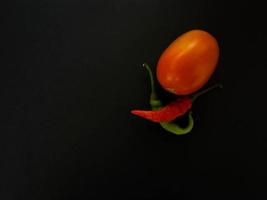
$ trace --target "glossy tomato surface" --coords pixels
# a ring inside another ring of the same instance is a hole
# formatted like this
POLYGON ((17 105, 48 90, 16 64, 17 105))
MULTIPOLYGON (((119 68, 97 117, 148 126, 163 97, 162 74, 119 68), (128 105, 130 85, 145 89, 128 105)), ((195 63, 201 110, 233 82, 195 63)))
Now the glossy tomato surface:
POLYGON ((162 87, 168 91, 175 94, 180 95, 187 95, 193 93, 201 88, 209 79, 213 73, 216 67, 218 61, 219 55, 219 47, 217 42, 215 38, 210 34, 202 30, 193 30, 183 34, 174 41, 170 45, 163 53, 160 58, 157 65, 157 78, 162 87))

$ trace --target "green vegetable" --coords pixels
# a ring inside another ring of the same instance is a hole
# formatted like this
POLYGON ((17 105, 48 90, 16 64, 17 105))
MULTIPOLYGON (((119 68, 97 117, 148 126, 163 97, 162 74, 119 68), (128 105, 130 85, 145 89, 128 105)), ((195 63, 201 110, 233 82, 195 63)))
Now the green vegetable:
MULTIPOLYGON (((192 116, 192 112, 189 112, 188 117, 188 122, 187 126, 183 128, 173 122, 161 122, 160 124, 162 128, 171 133, 178 135, 183 135, 188 133, 192 130, 194 125, 194 121, 192 116)), ((143 65, 147 70, 149 74, 151 84, 151 88, 150 103, 152 110, 157 110, 161 108, 162 108, 162 103, 157 94, 155 90, 155 86, 154 79, 152 72, 149 66, 145 63, 143 65)))

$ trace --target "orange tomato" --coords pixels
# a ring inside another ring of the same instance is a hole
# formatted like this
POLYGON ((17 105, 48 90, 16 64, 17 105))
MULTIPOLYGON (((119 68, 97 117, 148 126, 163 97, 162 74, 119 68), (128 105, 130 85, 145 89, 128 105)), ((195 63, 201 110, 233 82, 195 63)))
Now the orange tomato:
POLYGON ((164 51, 159 60, 157 66, 157 78, 161 86, 168 91, 175 94, 180 95, 187 95, 193 93, 201 88, 209 79, 213 73, 216 67, 218 61, 219 55, 219 48, 218 44, 216 40, 213 36, 206 32, 202 30, 193 30, 183 34, 179 37, 164 51))

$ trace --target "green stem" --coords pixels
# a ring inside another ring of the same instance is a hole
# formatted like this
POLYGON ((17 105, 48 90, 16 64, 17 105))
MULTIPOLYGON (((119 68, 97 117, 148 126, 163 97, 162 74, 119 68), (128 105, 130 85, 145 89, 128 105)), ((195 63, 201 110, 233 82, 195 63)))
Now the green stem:
POLYGON ((162 103, 158 98, 158 96, 155 89, 155 83, 152 71, 148 64, 144 63, 143 66, 144 67, 145 67, 148 72, 150 80, 151 91, 150 100, 150 104, 153 110, 157 110, 161 108, 162 107, 162 103))
POLYGON ((200 96, 206 93, 208 93, 208 92, 217 88, 223 88, 222 84, 216 84, 212 86, 197 93, 192 95, 191 98, 192 102, 193 102, 200 96))
POLYGON ((146 62, 145 64, 144 62, 143 67, 145 67, 148 72, 150 78, 151 92, 151 99, 157 99, 157 95, 155 89, 155 83, 152 71, 148 64, 146 62))

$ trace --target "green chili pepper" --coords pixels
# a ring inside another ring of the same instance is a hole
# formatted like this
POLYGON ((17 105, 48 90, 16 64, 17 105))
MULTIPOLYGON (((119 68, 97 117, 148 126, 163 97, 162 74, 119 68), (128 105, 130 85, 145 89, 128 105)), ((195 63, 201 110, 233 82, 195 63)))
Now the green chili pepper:
MULTIPOLYGON (((183 128, 173 122, 162 122, 160 123, 161 127, 167 131, 177 135, 183 135, 188 133, 192 130, 194 125, 194 121, 192 116, 192 112, 189 112, 188 117, 188 122, 187 126, 183 128)), ((155 84, 153 75, 151 70, 149 66, 145 63, 143 65, 147 70, 149 74, 151 84, 151 88, 150 103, 152 110, 157 110, 161 108, 162 108, 162 103, 160 99, 158 97, 155 88, 155 84)))

